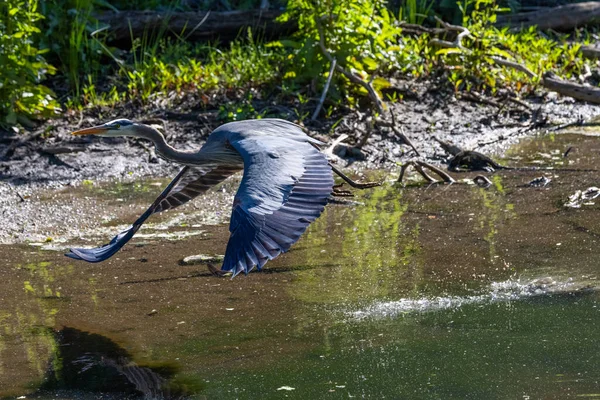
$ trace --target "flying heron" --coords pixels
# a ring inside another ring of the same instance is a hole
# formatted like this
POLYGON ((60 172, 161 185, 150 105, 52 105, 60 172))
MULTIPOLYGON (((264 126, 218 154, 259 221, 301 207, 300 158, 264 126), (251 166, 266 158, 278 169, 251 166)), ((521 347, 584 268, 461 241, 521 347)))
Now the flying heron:
POLYGON ((224 124, 213 131, 199 151, 178 151, 167 143, 162 133, 150 126, 124 119, 118 119, 101 125, 73 132, 74 136, 93 134, 108 137, 130 136, 147 139, 153 142, 157 152, 162 158, 185 165, 171 182, 144 213, 126 230, 120 233, 104 246, 92 249, 73 248, 66 255, 74 259, 90 262, 100 262, 109 258, 129 241, 148 217, 155 213, 175 208, 184 204, 240 170, 244 170, 243 178, 234 199, 229 229, 231 234, 227 246, 221 271, 230 272, 234 276, 243 271, 247 273, 256 267, 260 270, 265 264, 287 250, 299 239, 310 223, 320 216, 332 192, 334 183, 332 170, 352 186, 358 188, 374 187, 376 183, 358 183, 351 180, 334 167, 317 148, 323 143, 306 135, 298 125, 279 119, 248 120, 224 124))

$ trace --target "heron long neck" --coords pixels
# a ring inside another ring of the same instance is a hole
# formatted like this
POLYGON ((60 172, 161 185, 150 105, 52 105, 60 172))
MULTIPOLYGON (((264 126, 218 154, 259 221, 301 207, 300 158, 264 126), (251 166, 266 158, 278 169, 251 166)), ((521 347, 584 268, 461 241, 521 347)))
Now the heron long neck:
POLYGON ((190 152, 177 150, 167 143, 164 136, 157 130, 152 127, 141 125, 137 136, 143 138, 150 140, 154 143, 157 152, 162 158, 184 164, 193 164, 197 165, 209 162, 209 160, 203 160, 202 156, 196 152, 190 152))

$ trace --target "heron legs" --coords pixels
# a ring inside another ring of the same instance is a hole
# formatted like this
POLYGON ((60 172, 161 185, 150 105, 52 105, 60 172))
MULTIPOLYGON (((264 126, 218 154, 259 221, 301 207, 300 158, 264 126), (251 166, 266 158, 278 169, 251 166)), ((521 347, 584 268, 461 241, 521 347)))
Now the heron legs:
POLYGON ((330 163, 329 165, 330 165, 333 171, 352 187, 358 189, 364 189, 371 188, 377 186, 381 186, 381 182, 358 182, 353 180, 340 171, 339 169, 330 163))

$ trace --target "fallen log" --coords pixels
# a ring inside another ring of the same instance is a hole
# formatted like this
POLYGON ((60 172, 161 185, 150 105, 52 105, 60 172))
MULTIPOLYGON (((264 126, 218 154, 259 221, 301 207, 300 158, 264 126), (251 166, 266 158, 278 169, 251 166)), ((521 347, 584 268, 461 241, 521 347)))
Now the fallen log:
POLYGON ((546 89, 557 92, 559 94, 572 97, 576 99, 593 103, 598 104, 600 103, 600 88, 585 86, 576 83, 565 81, 559 78, 551 72, 548 72, 543 75, 542 84, 546 89))
POLYGON ((583 57, 591 59, 600 59, 600 47, 599 43, 595 43, 594 45, 582 45, 580 49, 580 51, 583 57))
POLYGON ((276 10, 253 10, 249 11, 207 12, 137 11, 123 11, 119 12, 109 11, 94 15, 101 27, 106 26, 110 43, 124 43, 129 44, 133 39, 163 33, 183 37, 187 40, 213 40, 218 39, 226 41, 234 39, 245 29, 249 27, 259 35, 269 38, 279 36, 290 33, 297 29, 294 21, 279 23, 274 20, 284 12, 276 10))
POLYGON ((540 30, 552 29, 562 31, 572 30, 574 28, 583 26, 600 19, 600 2, 596 1, 590 1, 588 2, 578 3, 542 9, 537 11, 498 16, 496 25, 501 27, 508 26, 515 29, 526 28, 533 26, 537 26, 540 30))

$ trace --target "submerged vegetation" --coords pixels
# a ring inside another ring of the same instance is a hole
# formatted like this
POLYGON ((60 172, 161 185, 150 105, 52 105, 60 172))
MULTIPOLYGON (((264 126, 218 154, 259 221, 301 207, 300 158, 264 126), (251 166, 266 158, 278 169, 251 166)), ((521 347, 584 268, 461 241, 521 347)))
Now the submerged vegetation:
MULTIPOLYGON (((230 43, 202 43, 187 41, 186 32, 168 32, 167 25, 156 31, 146 31, 142 37, 131 37, 131 46, 125 49, 113 47, 109 31, 96 20, 97 12, 131 7, 137 9, 186 10, 189 2, 162 0, 128 2, 104 0, 6 0, 0 4, 0 107, 0 126, 31 125, 31 119, 51 117, 63 109, 74 109, 91 106, 109 106, 130 101, 171 107, 182 99, 192 97, 200 108, 218 108, 220 118, 228 120, 262 116, 253 106, 253 100, 267 98, 296 104, 297 119, 305 119, 315 107, 308 102, 316 102, 328 79, 333 60, 336 64, 323 113, 330 115, 339 104, 353 107, 373 93, 386 100, 399 101, 397 95, 384 94, 393 77, 428 78, 457 91, 479 91, 494 94, 500 88, 509 88, 518 95, 526 95, 535 89, 542 74, 551 70, 566 78, 582 74, 586 62, 579 56, 579 46, 556 34, 541 34, 533 28, 515 32, 494 25, 497 14, 519 5, 514 1, 497 4, 495 0, 463 0, 454 5, 468 31, 458 46, 441 47, 435 42, 455 40, 457 35, 452 29, 440 33, 440 20, 434 20, 434 2, 425 0, 404 1, 395 9, 383 0, 289 0, 280 21, 297 21, 298 31, 289 37, 269 42, 247 29, 230 43), (524 65, 534 73, 534 78, 520 71, 494 62, 493 56, 524 65), (435 35, 430 29, 416 32, 404 28, 402 21, 439 27, 435 35)), ((228 5, 225 9, 259 7, 246 2, 228 5)), ((210 8, 215 6, 204 1, 200 7, 210 8)))

